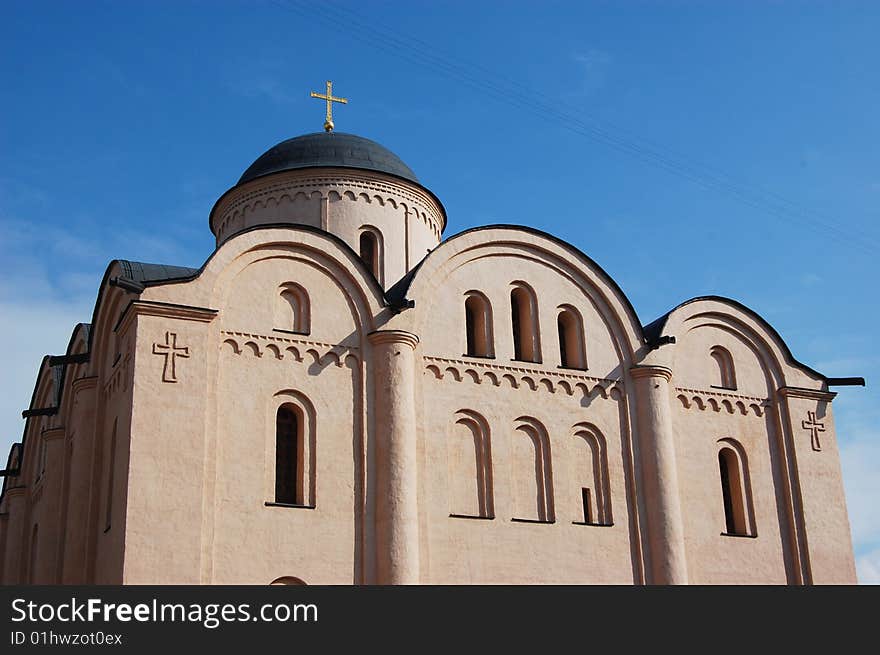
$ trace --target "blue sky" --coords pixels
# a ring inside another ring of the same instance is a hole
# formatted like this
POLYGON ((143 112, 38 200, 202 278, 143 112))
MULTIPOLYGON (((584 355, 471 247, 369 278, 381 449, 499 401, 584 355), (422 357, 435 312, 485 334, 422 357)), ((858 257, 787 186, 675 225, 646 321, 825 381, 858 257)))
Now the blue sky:
POLYGON ((114 257, 198 267, 213 249, 206 218, 213 203, 260 153, 284 138, 322 129, 323 104, 307 96, 329 79, 350 104, 335 111, 337 129, 376 139, 400 155, 444 202, 450 219, 446 235, 486 223, 518 223, 544 229, 580 247, 617 280, 645 324, 689 297, 714 293, 735 298, 763 315, 780 332, 797 358, 830 376, 863 375, 868 388, 842 388, 834 405, 860 580, 880 583, 880 352, 877 348, 880 191, 880 76, 880 3, 498 2, 184 2, 170 2, 5 2, 0 38, 0 337, 7 350, 0 380, 0 449, 19 439, 40 356, 63 352, 74 323, 89 319, 102 272, 114 257))

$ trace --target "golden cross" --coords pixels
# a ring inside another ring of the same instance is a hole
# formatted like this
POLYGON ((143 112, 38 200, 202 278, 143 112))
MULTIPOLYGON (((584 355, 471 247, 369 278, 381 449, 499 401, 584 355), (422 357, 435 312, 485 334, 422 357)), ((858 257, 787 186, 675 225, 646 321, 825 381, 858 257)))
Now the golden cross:
POLYGON ((333 130, 334 126, 332 119, 332 102, 338 102, 346 105, 348 101, 346 98, 339 98, 332 95, 332 81, 326 81, 326 95, 319 94, 315 92, 311 92, 310 97, 322 99, 326 101, 326 119, 324 125, 325 131, 329 132, 333 130))

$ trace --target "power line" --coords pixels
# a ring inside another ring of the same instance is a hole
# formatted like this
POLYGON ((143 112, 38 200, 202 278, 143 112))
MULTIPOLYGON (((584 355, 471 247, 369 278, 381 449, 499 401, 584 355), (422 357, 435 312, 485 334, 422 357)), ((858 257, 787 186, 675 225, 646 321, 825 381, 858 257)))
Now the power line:
POLYGON ((338 30, 343 29, 356 39, 372 47, 421 67, 427 67, 507 104, 511 104, 541 118, 552 119, 563 128, 684 178, 710 191, 719 191, 735 198, 743 204, 800 226, 807 223, 841 243, 856 247, 869 254, 877 254, 877 244, 870 235, 853 233, 834 224, 828 217, 803 207, 779 194, 762 188, 737 182, 728 174, 652 143, 640 137, 631 138, 619 127, 591 116, 586 111, 576 114, 558 109, 556 105, 543 100, 530 89, 516 80, 485 68, 479 64, 456 59, 421 40, 408 36, 404 39, 389 31, 372 25, 354 11, 327 4, 313 4, 295 0, 287 2, 276 0, 277 5, 311 19, 316 18, 338 30))

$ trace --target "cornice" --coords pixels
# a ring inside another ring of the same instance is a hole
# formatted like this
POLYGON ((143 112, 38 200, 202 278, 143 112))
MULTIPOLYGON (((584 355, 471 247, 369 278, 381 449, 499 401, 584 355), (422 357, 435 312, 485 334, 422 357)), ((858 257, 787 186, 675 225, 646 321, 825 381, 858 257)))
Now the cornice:
POLYGON ((787 386, 781 387, 778 391, 779 395, 786 397, 798 398, 831 402, 836 396, 838 392, 833 392, 818 390, 796 387, 787 386))
POLYGON ((734 393, 730 391, 726 391, 719 389, 706 389, 682 387, 675 387, 675 391, 679 392, 683 392, 691 394, 698 394, 703 396, 712 397, 728 398, 750 402, 769 403, 771 399, 764 397, 752 396, 734 393))
POLYGON ((233 330, 223 329, 220 334, 245 339, 254 339, 263 340, 271 342, 297 344, 327 349, 347 350, 356 351, 360 349, 355 346, 344 346, 332 343, 313 340, 305 338, 292 336, 268 335, 260 334, 238 330, 233 330))
POLYGON ((135 300, 130 303, 123 313, 114 329, 121 334, 125 333, 136 316, 154 316, 196 322, 209 323, 215 319, 219 311, 214 309, 147 300, 135 300))
POLYGON ((439 236, 445 226, 445 214, 435 199, 417 187, 366 172, 342 171, 332 169, 317 173, 313 170, 306 174, 300 171, 288 171, 248 183, 240 192, 230 193, 215 207, 211 217, 212 228, 217 236, 224 233, 227 227, 242 211, 255 202, 261 202, 288 194, 293 199, 299 193, 309 197, 307 190, 320 192, 322 200, 328 197, 328 190, 334 190, 342 196, 347 189, 362 189, 379 193, 380 202, 391 204, 396 208, 401 199, 412 205, 418 205, 429 213, 433 229, 439 236))
POLYGON ((479 361, 448 358, 430 355, 423 355, 424 362, 454 365, 459 368, 494 371, 505 373, 527 374, 542 377, 548 376, 557 379, 577 381, 588 381, 610 385, 616 385, 618 380, 596 377, 571 369, 556 370, 510 364, 501 364, 489 361, 479 361))

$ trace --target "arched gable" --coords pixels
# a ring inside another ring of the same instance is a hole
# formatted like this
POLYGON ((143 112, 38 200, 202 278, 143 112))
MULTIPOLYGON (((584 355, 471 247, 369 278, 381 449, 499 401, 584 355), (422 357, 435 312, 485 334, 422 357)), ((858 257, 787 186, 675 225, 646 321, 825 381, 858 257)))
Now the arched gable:
MULTIPOLYGON (((509 291, 506 285, 522 278, 499 279, 496 263, 502 258, 542 269, 577 288, 582 299, 595 310, 613 340, 618 362, 632 362, 636 352, 644 342, 641 325, 631 304, 616 283, 591 259, 574 247, 548 234, 532 229, 518 226, 498 225, 467 230, 446 240, 430 253, 411 274, 388 292, 394 305, 404 306, 410 301, 415 301, 415 312, 407 312, 411 330, 421 335, 428 321, 436 320, 437 312, 442 310, 436 306, 436 301, 455 272, 467 267, 473 267, 476 279, 495 279, 509 291), (481 278, 475 264, 482 266, 487 273, 481 278)), ((495 301, 497 317, 502 315, 502 308, 510 303, 506 299, 503 305, 495 301)), ((555 312, 545 312, 550 320, 555 321, 555 312)), ((554 323, 552 335, 557 334, 554 323)), ((500 327, 496 326, 496 333, 501 333, 500 327)))
POLYGON ((25 479, 32 478, 33 464, 37 458, 37 453, 39 446, 39 434, 47 425, 53 415, 46 412, 52 408, 57 408, 60 397, 60 372, 59 367, 50 365, 50 357, 47 355, 42 358, 28 410, 24 412, 25 422, 21 444, 22 448, 21 457, 21 471, 26 474, 25 479))
POLYGON ((22 462, 22 454, 23 450, 21 442, 12 443, 6 462, 5 470, 6 474, 3 479, 2 486, 2 493, 0 493, 0 507, 2 507, 3 496, 8 489, 18 485, 22 462))
POLYGON ((64 355, 60 357, 63 370, 62 375, 61 398, 63 405, 59 406, 59 412, 62 412, 62 416, 66 416, 70 409, 69 404, 64 400, 72 398, 72 385, 78 379, 89 376, 89 343, 91 331, 91 324, 79 323, 74 327, 66 349, 64 355))
POLYGON ((647 327, 646 336, 654 342, 664 337, 673 337, 676 343, 661 346, 655 355, 675 370, 677 384, 687 386, 692 378, 698 387, 702 374, 695 371, 702 366, 707 372, 718 368, 711 359, 711 348, 719 345, 732 353, 740 393, 758 392, 769 394, 784 386, 823 389, 827 388, 825 376, 796 360, 778 332, 760 315, 736 301, 721 297, 713 296, 696 298, 683 303, 647 327), (754 375, 749 389, 749 368, 753 362, 759 369, 767 389, 755 390, 754 375))
MULTIPOLYGON (((382 312, 386 305, 382 289, 357 255, 349 246, 333 235, 307 226, 298 225, 282 226, 255 226, 237 234, 224 242, 210 257, 196 275, 189 279, 176 280, 166 284, 150 286, 141 294, 141 299, 220 309, 225 306, 236 277, 254 263, 274 259, 296 261, 313 270, 320 271, 345 297, 353 319, 363 330, 364 334, 372 329, 373 317, 382 312)), ((265 290, 268 300, 275 290, 274 288, 265 290)))

